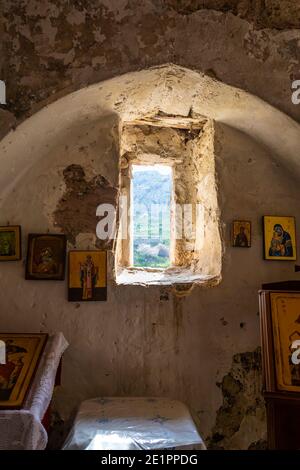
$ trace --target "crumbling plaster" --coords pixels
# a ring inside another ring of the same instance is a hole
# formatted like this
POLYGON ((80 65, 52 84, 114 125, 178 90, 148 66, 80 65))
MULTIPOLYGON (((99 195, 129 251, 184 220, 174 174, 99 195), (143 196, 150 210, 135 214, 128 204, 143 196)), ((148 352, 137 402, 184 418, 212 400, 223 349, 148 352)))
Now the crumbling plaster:
MULTIPOLYGON (((214 435, 223 432, 223 442, 217 445, 229 448, 244 448, 265 439, 265 421, 259 402, 257 413, 249 396, 249 381, 256 380, 255 391, 260 389, 259 355, 253 353, 259 344, 259 326, 257 292, 262 282, 293 277, 293 263, 263 262, 261 216, 275 210, 300 217, 298 183, 291 176, 289 169, 297 176, 299 171, 296 158, 299 153, 299 125, 275 109, 253 96, 181 67, 167 66, 122 76, 84 89, 61 99, 29 118, 2 140, 0 150, 2 169, 0 177, 0 205, 1 223, 20 223, 23 228, 24 252, 27 232, 60 230, 55 223, 55 211, 68 189, 65 178, 66 170, 71 164, 83 167, 87 183, 101 176, 113 187, 118 187, 118 148, 120 120, 129 121, 161 111, 173 115, 195 115, 215 119, 215 148, 219 206, 222 217, 221 229, 225 247, 222 273, 223 281, 219 286, 205 290, 194 289, 189 296, 181 299, 161 287, 115 286, 113 278, 113 257, 109 254, 108 285, 108 301, 103 303, 79 304, 66 302, 66 283, 25 281, 23 262, 0 265, 0 329, 8 331, 63 331, 71 345, 64 357, 62 387, 55 395, 55 409, 66 420, 76 405, 85 398, 101 395, 163 395, 183 400, 190 408, 201 433, 208 443, 213 443, 214 435), (238 366, 240 385, 232 390, 243 412, 250 415, 232 428, 234 410, 226 409, 226 430, 222 431, 224 420, 223 388, 218 386, 231 371, 233 355, 247 353, 255 358, 257 375, 238 366), (253 237, 251 250, 234 249, 229 246, 231 220, 240 216, 253 221, 253 237)), ((95 233, 82 233, 76 236, 76 248, 92 248, 95 243, 95 233)))
MULTIPOLYGON (((17 130, 10 133, 0 142, 0 151, 8 165, 9 179, 4 169, 0 175, 1 197, 10 192, 20 178, 37 160, 53 150, 58 144, 65 140, 66 134, 78 131, 78 135, 84 135, 84 129, 89 128, 86 132, 89 137, 91 132, 97 133, 104 121, 115 118, 117 127, 118 119, 129 121, 142 117, 155 114, 160 111, 166 114, 185 116, 203 116, 229 125, 245 133, 270 150, 278 160, 295 175, 300 175, 300 169, 298 156, 300 151, 300 125, 287 116, 256 97, 244 91, 229 86, 196 72, 175 65, 166 65, 139 72, 135 72, 108 80, 73 93, 44 108, 20 125, 17 130), (13 159, 14 165, 9 165, 9 159, 13 159)), ((117 167, 112 164, 115 178, 117 174, 117 167)), ((93 152, 97 151, 96 145, 93 152)), ((114 151, 113 158, 117 155, 114 151)))
POLYGON ((2 24, 1 40, 3 52, 0 56, 0 76, 7 83, 8 105, 1 114, 1 129, 3 133, 26 115, 31 114, 44 105, 70 92, 83 87, 126 72, 170 62, 206 73, 222 81, 249 91, 299 120, 300 116, 299 106, 294 106, 291 101, 291 80, 299 77, 299 38, 300 8, 298 0, 109 0, 75 1, 42 0, 1 0, 2 24))

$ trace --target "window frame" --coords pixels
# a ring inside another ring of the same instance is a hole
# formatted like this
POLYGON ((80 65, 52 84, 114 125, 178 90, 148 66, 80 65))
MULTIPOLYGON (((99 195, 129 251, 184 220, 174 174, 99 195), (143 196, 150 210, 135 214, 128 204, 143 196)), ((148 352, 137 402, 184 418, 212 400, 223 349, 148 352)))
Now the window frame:
POLYGON ((223 246, 220 227, 220 212, 218 202, 217 180, 215 170, 214 133, 214 122, 209 120, 196 130, 171 127, 151 126, 140 123, 126 123, 122 125, 120 145, 119 201, 117 227, 117 236, 114 247, 114 264, 115 280, 118 285, 138 285, 142 286, 159 285, 171 286, 181 284, 196 284, 208 287, 219 284, 221 280, 223 246), (162 165, 172 166, 171 236, 170 267, 165 268, 132 266, 130 258, 131 228, 131 169, 132 165, 154 165, 162 165), (192 227, 195 232, 191 238, 186 232, 186 228, 191 226, 190 221, 185 228, 185 216, 186 204, 191 208, 193 220, 192 227), (121 201, 124 197, 126 202, 126 218, 123 217, 124 209, 120 211, 121 201), (197 219, 200 204, 201 218, 197 219), (209 253, 204 249, 205 243, 209 248, 209 253), (178 217, 178 207, 181 212, 178 217))

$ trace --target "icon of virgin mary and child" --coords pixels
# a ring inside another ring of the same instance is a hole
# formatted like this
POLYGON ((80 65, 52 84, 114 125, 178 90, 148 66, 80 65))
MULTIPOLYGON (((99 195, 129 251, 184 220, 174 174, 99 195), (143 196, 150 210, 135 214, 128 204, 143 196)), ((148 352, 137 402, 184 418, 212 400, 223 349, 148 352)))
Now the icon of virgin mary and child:
POLYGON ((293 257, 293 248, 291 236, 288 232, 284 230, 281 224, 275 224, 273 228, 273 236, 270 245, 269 252, 269 256, 276 257, 293 257))

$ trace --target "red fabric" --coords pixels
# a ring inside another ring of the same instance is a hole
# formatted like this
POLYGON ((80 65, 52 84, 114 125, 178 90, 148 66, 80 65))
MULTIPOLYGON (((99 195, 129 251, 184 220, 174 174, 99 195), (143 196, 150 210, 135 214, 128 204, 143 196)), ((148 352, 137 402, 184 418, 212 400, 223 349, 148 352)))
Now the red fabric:
POLYGON ((7 382, 15 368, 15 364, 12 362, 8 362, 5 364, 0 364, 0 376, 4 378, 7 382))

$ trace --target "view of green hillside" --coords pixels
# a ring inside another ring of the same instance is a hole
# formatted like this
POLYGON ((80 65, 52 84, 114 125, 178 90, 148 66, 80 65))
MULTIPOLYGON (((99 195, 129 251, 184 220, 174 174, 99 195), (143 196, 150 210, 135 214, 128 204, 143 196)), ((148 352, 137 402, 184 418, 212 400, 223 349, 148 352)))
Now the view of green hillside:
POLYGON ((133 187, 133 258, 134 266, 143 267, 168 267, 170 263, 169 255, 170 243, 170 210, 171 188, 172 181, 170 168, 152 167, 143 171, 144 167, 140 167, 134 166, 132 183, 133 187))

